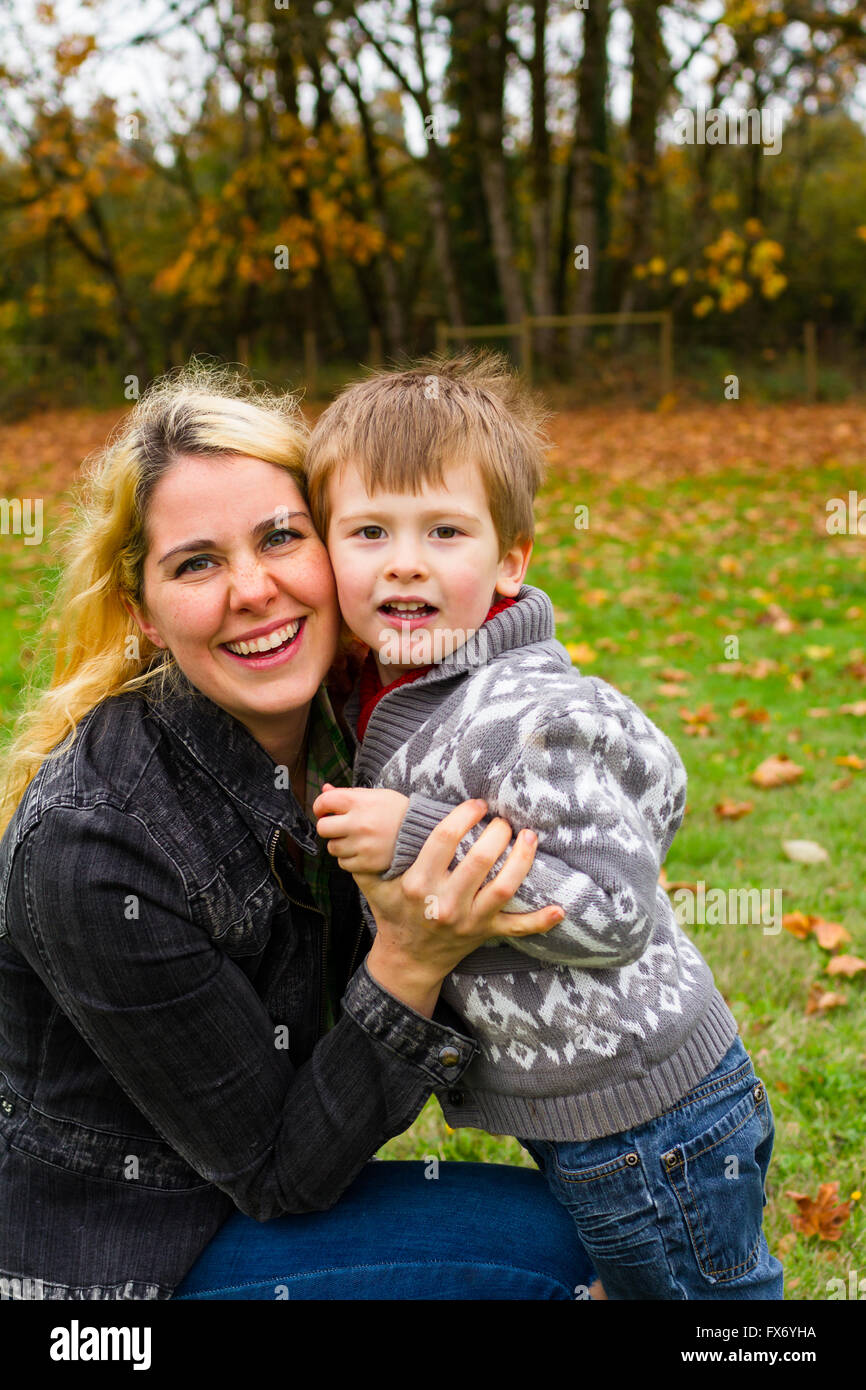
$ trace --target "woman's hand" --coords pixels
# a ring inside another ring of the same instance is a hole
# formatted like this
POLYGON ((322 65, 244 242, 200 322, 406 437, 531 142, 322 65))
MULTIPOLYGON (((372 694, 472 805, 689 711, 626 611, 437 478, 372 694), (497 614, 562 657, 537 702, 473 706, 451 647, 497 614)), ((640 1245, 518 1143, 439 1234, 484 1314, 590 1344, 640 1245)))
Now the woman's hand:
POLYGON ((463 958, 489 939, 531 935, 548 930, 564 917, 563 908, 553 905, 532 913, 512 914, 500 910, 514 895, 533 863, 538 838, 532 832, 522 831, 498 875, 482 888, 483 882, 512 837, 511 827, 502 819, 493 820, 453 872, 448 870, 462 837, 488 812, 484 801, 468 801, 456 808, 432 831, 414 864, 400 877, 386 882, 375 875, 355 873, 354 877, 369 904, 377 924, 377 934, 366 962, 369 972, 385 989, 428 1017, 432 1015, 442 981, 463 958))

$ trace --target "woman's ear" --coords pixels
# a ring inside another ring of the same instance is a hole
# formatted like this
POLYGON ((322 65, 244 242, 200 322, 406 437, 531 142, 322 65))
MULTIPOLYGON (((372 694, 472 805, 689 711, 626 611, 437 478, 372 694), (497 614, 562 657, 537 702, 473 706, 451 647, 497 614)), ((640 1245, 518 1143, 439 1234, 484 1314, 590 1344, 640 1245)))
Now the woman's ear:
POLYGON ((167 645, 160 636, 156 628, 146 618, 144 608, 135 605, 126 596, 122 596, 123 604, 146 638, 155 646, 161 649, 166 649, 167 645))

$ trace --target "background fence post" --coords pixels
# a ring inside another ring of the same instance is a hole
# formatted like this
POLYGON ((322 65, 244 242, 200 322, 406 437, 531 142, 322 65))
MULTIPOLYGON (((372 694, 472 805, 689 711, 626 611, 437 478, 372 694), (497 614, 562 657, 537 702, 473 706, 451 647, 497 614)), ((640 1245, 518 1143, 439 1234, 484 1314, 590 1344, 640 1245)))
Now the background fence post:
POLYGON ((663 395, 669 395, 673 389, 673 349, 672 316, 670 311, 665 311, 661 323, 661 367, 662 389, 663 395))
POLYGON ((807 401, 813 404, 817 399, 817 389, 818 385, 817 376, 816 328, 814 322, 808 320, 804 325, 805 376, 807 401))
POLYGON ((524 316, 521 321, 520 341, 521 345, 521 366, 527 385, 532 386, 533 369, 532 356, 532 321, 530 317, 524 316))
POLYGON ((304 360, 304 369, 305 383, 310 396, 315 397, 317 389, 317 362, 316 339, 315 331, 311 328, 306 328, 303 334, 304 360))

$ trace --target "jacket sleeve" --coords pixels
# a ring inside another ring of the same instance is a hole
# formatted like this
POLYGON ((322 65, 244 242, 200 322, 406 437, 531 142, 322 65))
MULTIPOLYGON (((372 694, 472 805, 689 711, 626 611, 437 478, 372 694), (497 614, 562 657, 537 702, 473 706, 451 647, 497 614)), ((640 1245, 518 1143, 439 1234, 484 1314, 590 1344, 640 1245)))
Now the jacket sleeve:
MULTIPOLYGON (((485 798, 491 814, 463 838, 455 859, 462 859, 494 815, 504 817, 516 832, 529 827, 539 836, 532 868, 505 911, 522 913, 557 902, 565 911, 565 918, 546 934, 509 940, 508 944, 539 960, 584 968, 618 968, 638 959, 650 941, 659 908, 659 871, 684 813, 686 777, 682 762, 672 744, 632 703, 618 693, 615 713, 581 701, 552 718, 542 707, 522 738, 513 761, 493 782, 465 793, 485 798)), ((433 826, 454 807, 414 792, 398 837, 394 857, 385 878, 400 874, 413 862, 433 826)), ((503 867, 504 853, 488 877, 503 867)))
POLYGON ((104 804, 87 809, 64 807, 47 810, 16 851, 7 902, 10 936, 95 1054, 154 1128, 198 1174, 228 1194, 240 1210, 260 1221, 279 1215, 329 1209, 385 1140, 407 1129, 434 1088, 457 1080, 478 1048, 471 1039, 418 1013, 381 988, 363 964, 348 985, 339 1021, 317 1044, 309 1060, 295 1069, 285 1050, 275 1046, 274 1024, 248 976, 184 910, 189 898, 176 865, 137 817, 104 804), (459 1053, 458 1065, 444 1065, 438 1054, 446 1045, 459 1053))

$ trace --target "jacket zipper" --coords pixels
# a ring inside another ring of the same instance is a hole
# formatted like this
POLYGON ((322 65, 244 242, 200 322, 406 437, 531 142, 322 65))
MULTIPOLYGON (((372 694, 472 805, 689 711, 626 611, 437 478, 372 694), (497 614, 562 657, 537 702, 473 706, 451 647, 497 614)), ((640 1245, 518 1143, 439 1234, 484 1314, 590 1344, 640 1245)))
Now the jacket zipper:
POLYGON ((311 910, 323 917, 323 930, 321 940, 321 966, 318 1015, 319 1019, 319 1037, 323 1036, 325 1031, 325 994, 327 982, 327 952, 329 928, 327 916, 317 906, 302 902, 289 895, 275 866, 275 855, 280 833, 280 827, 276 827, 269 853, 270 868, 284 895, 289 902, 307 911, 311 910))

